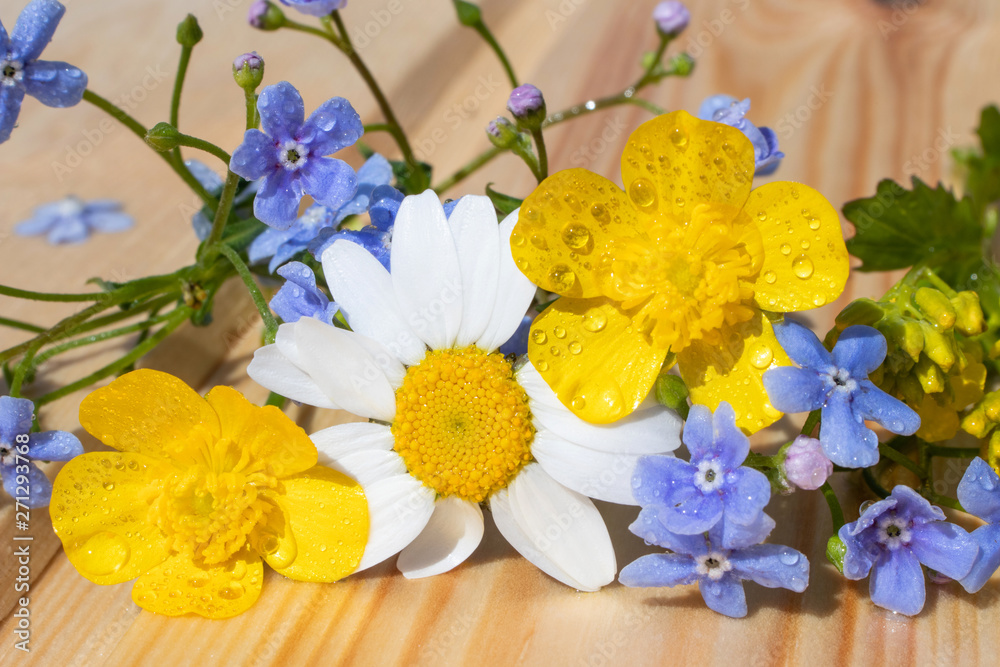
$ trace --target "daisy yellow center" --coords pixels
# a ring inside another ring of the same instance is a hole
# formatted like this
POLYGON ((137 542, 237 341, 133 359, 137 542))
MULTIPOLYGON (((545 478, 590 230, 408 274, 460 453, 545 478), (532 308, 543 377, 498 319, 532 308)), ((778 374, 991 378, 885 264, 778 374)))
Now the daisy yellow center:
POLYGON ((689 222, 655 219, 644 237, 615 240, 603 256, 598 271, 603 294, 621 302, 625 310, 642 305, 645 318, 638 326, 658 345, 676 353, 684 349, 694 340, 702 339, 711 344, 721 343, 720 329, 725 325, 733 325, 752 319, 754 311, 749 304, 754 295, 752 281, 758 272, 763 252, 759 229, 743 216, 737 216, 721 207, 703 204, 695 207, 689 222))
POLYGON ((455 496, 474 502, 482 502, 492 493, 505 487, 531 458, 530 446, 535 433, 525 392, 515 380, 512 366, 503 355, 486 353, 475 346, 461 349, 430 351, 418 365, 409 368, 402 385, 396 392, 397 413, 391 428, 395 442, 394 448, 404 461, 410 473, 442 497, 455 496))
MULTIPOLYGON (((277 480, 258 466, 243 467, 238 465, 235 469, 223 470, 209 462, 190 466, 165 479, 150 507, 150 518, 165 534, 172 551, 188 554, 207 565, 213 565, 225 562, 245 545, 251 532, 275 507, 263 492, 277 485, 277 480)), ((229 443, 224 440, 216 445, 216 451, 225 451, 229 443)))

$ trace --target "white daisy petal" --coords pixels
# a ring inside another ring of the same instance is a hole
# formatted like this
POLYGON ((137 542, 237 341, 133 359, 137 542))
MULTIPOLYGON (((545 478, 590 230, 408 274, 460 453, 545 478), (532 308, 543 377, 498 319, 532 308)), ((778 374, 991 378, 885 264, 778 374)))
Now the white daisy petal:
POLYGON ((429 190, 419 195, 406 197, 400 206, 395 220, 391 252, 392 280, 400 311, 405 321, 432 349, 453 348, 462 320, 462 281, 457 250, 441 204, 433 191, 429 190))
POLYGON ((317 448, 319 456, 318 463, 329 466, 338 459, 358 451, 369 450, 377 450, 386 451, 392 449, 394 442, 390 427, 381 424, 365 422, 357 422, 337 425, 321 430, 310 435, 311 439, 317 448))
POLYGON ((515 332, 523 319, 536 291, 535 285, 516 267, 510 249, 510 237, 517 219, 518 211, 514 211, 499 225, 500 263, 496 297, 490 321, 477 344, 484 350, 493 351, 508 340, 515 332))
POLYGON ((461 323, 455 345, 460 348, 475 344, 484 332, 491 318, 496 297, 500 260, 500 252, 497 218, 493 205, 488 197, 468 195, 460 199, 448 219, 458 254, 463 286, 462 297, 463 306, 461 323))
POLYGON ((676 413, 654 403, 645 404, 625 418, 610 424, 592 424, 584 421, 565 408, 532 364, 528 362, 523 364, 516 372, 516 379, 529 396, 533 420, 565 439, 595 450, 616 453, 650 454, 670 452, 680 447, 680 433, 682 422, 676 413))
MULTIPOLYGON (((556 579, 585 591, 595 591, 614 580, 617 570, 613 547, 604 520, 590 499, 557 483, 538 464, 528 464, 508 487, 512 517, 523 537, 527 538, 528 544, 511 544, 523 555, 556 579), (546 566, 554 567, 556 571, 550 571, 546 566)), ((507 536, 497 520, 498 528, 507 536)))
POLYGON ((409 366, 420 362, 426 351, 426 345, 405 322, 399 310, 390 274, 380 262, 364 248, 347 240, 338 240, 322 254, 323 269, 332 294, 353 330, 358 333, 379 342, 401 361, 409 366))
POLYGON ((547 430, 540 430, 536 434, 531 447, 533 457, 553 479, 570 489, 594 499, 626 505, 638 505, 632 494, 631 480, 639 455, 598 451, 570 442, 547 430))
POLYGON ((584 590, 585 586, 567 574, 542 552, 538 549, 533 541, 521 527, 515 518, 509 494, 509 490, 505 488, 493 494, 490 498, 489 505, 495 523, 499 531, 516 551, 541 570, 558 581, 578 590, 584 590))
POLYGON ((382 480, 395 476, 409 474, 401 457, 393 451, 371 449, 350 453, 330 463, 329 467, 344 473, 365 487, 382 480))
POLYGON ((277 331, 275 341, 278 350, 294 364, 304 371, 308 368, 307 364, 302 360, 295 342, 295 323, 285 323, 280 325, 277 331))
POLYGON ((425 527, 433 512, 435 493, 408 474, 393 477, 373 483, 364 489, 369 508, 369 536, 365 551, 357 569, 361 571, 378 564, 400 551, 415 539, 425 527))
POLYGON ((483 512, 477 504, 454 497, 437 500, 431 519, 417 538, 402 550, 397 561, 397 567, 404 576, 410 579, 426 577, 446 572, 460 564, 478 547, 484 532, 483 512))
POLYGON ((326 395, 343 409, 363 417, 391 421, 395 415, 395 397, 393 387, 381 365, 398 366, 393 375, 405 373, 398 361, 385 349, 376 357, 370 350, 381 345, 367 338, 362 345, 363 337, 355 333, 346 331, 311 318, 304 318, 295 324, 295 341, 300 355, 310 363, 309 373, 326 395))
POLYGON ((246 371, 251 379, 267 389, 295 401, 322 408, 340 409, 340 406, 333 402, 310 376, 298 367, 279 350, 276 345, 267 345, 256 350, 253 358, 246 371))

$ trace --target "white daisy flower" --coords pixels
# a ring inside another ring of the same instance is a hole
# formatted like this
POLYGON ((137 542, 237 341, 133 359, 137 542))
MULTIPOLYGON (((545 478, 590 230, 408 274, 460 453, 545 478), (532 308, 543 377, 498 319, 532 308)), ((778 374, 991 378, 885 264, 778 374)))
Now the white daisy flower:
MULTIPOLYGON (((618 568, 608 531, 591 498, 632 505, 631 476, 638 456, 670 451, 679 446, 680 419, 672 412, 653 405, 611 425, 586 424, 565 408, 526 359, 515 365, 495 350, 515 332, 536 289, 515 266, 508 242, 518 214, 509 215, 499 226, 489 198, 467 195, 447 218, 434 192, 405 198, 396 217, 391 255, 391 274, 361 246, 342 239, 323 252, 322 260, 329 287, 353 331, 346 331, 311 318, 280 326, 275 344, 258 349, 247 373, 262 386, 294 400, 319 407, 345 410, 374 421, 339 425, 312 435, 323 463, 353 476, 364 486, 370 507, 370 538, 358 570, 369 568, 398 553, 397 567, 408 578, 424 577, 448 571, 466 559, 480 543, 484 529, 481 504, 489 508, 500 531, 516 550, 551 577, 580 590, 593 591, 613 581, 618 568)), ((573 340, 559 341, 571 354, 573 340)))

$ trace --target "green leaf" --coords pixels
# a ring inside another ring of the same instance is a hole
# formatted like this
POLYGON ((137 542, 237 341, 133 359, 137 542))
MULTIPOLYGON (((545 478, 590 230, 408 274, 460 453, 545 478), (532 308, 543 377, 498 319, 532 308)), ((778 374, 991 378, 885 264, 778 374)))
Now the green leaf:
POLYGON ((423 174, 414 173, 406 162, 402 161, 390 161, 396 181, 396 188, 400 190, 404 195, 419 194, 425 189, 427 183, 431 183, 432 166, 425 162, 419 162, 418 164, 423 174))
POLYGON ((932 189, 914 176, 912 191, 888 179, 878 184, 875 196, 851 201, 844 205, 843 214, 856 226, 856 235, 846 243, 848 251, 863 261, 860 271, 883 271, 907 268, 919 264, 935 267, 981 255, 982 230, 974 214, 971 200, 967 197, 957 201, 952 192, 941 186, 932 189))
POLYGON ((486 185, 485 192, 492 202, 495 208, 504 216, 508 215, 521 206, 523 200, 507 195, 498 192, 492 189, 492 182, 486 185))
POLYGON ((977 133, 980 138, 984 154, 1000 157, 1000 110, 993 104, 982 109, 979 128, 977 129, 977 133))

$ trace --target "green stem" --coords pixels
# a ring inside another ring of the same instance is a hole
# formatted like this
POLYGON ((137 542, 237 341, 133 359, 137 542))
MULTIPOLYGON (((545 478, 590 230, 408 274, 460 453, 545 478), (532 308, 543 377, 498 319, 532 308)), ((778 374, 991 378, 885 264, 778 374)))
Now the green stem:
POLYGON ((880 454, 914 473, 920 480, 925 480, 929 477, 927 471, 919 465, 910 459, 903 453, 885 444, 880 444, 878 448, 880 454))
POLYGON ((365 124, 363 127, 365 134, 376 132, 386 132, 391 134, 393 131, 392 127, 386 123, 374 123, 370 124, 365 124))
POLYGON ((0 285, 0 295, 8 296, 16 298, 52 302, 68 302, 101 301, 107 299, 108 293, 104 292, 71 294, 38 292, 14 288, 2 285, 0 285))
POLYGON ((946 496, 940 495, 929 489, 923 489, 923 495, 932 503, 960 511, 967 512, 959 501, 946 496))
POLYGON ((658 80, 654 72, 656 68, 660 65, 663 55, 672 38, 661 34, 660 41, 657 51, 651 60, 649 65, 644 71, 642 75, 633 87, 636 91, 658 80))
POLYGON ((231 155, 218 146, 210 142, 193 136, 182 134, 178 134, 177 139, 180 145, 202 150, 213 155, 222 161, 228 167, 231 159, 231 155))
POLYGON ((284 408, 287 402, 287 398, 278 394, 274 392, 270 392, 269 396, 263 406, 274 406, 280 409, 284 408))
POLYGON ((265 326, 265 334, 264 339, 266 344, 273 344, 278 325, 267 304, 249 269, 237 253, 231 248, 222 243, 219 248, 221 253, 227 257, 240 276, 247 288, 260 314, 265 326))
MULTIPOLYGON (((175 128, 179 127, 179 113, 181 97, 184 83, 193 47, 182 45, 180 57, 171 100, 170 117, 170 124, 175 128)), ((183 158, 181 152, 180 147, 176 147, 173 153, 175 162, 183 162, 183 158)))
POLYGON ((517 88, 519 84, 511 64, 504 51, 484 22, 480 21, 474 28, 487 43, 495 53, 500 61, 511 84, 512 88, 517 88))
POLYGON ((936 457, 966 458, 970 459, 979 456, 980 452, 979 448, 956 448, 933 445, 927 445, 926 450, 931 457, 936 457))
POLYGON ((504 150, 494 146, 480 154, 441 183, 434 187, 434 191, 439 194, 444 192, 453 187, 483 166, 505 151, 504 150))
POLYGON ((816 426, 820 421, 821 417, 821 410, 814 410, 809 415, 801 431, 801 435, 811 436, 816 426))
POLYGON ((36 357, 33 362, 33 366, 39 366, 52 357, 70 350, 126 335, 146 330, 171 318, 173 313, 151 317, 139 322, 116 329, 87 336, 52 347, 36 357))
POLYGON ((14 374, 13 378, 10 384, 9 393, 10 397, 21 397, 21 389, 25 378, 32 364, 36 352, 39 346, 30 348, 16 368, 14 374))
MULTIPOLYGON (((337 39, 335 35, 331 35, 330 33, 310 25, 297 22, 286 18, 283 27, 310 34, 317 36, 327 41, 332 41, 330 38, 337 39)), ((340 48, 342 48, 339 43, 334 43, 340 48)))
POLYGON ((246 117, 246 129, 254 129, 258 127, 259 123, 259 115, 256 107, 257 99, 255 91, 249 88, 244 89, 245 95, 246 117))
MULTIPOLYGON (((147 129, 133 117, 104 98, 88 89, 83 92, 83 99, 109 114, 128 128, 145 143, 147 129)), ((214 211, 217 202, 197 180, 180 159, 176 159, 172 153, 157 153, 202 200, 208 206, 214 211)))
POLYGON ((632 104, 650 110, 653 114, 661 115, 667 111, 663 108, 634 96, 639 88, 631 87, 621 93, 589 101, 549 115, 542 126, 547 127, 600 110, 624 104, 632 104))
POLYGON ((158 331, 118 360, 79 380, 35 399, 36 408, 90 385, 115 373, 119 370, 128 367, 156 346, 183 323, 194 312, 189 306, 180 306, 172 312, 170 317, 158 331))
POLYGON ((540 128, 532 131, 532 135, 535 143, 538 155, 538 172, 536 175, 539 183, 548 176, 548 164, 547 151, 542 131, 540 128))
POLYGON ((872 468, 864 468, 862 471, 862 475, 870 489, 880 497, 884 499, 890 495, 890 492, 883 487, 878 481, 875 476, 872 468))
POLYGON ((47 329, 36 325, 21 321, 3 317, 0 317, 0 326, 5 326, 34 333, 42 333, 47 329))
POLYGON ((215 253, 221 246, 220 242, 224 228, 229 217, 239 180, 239 176, 230 170, 227 172, 227 176, 213 223, 211 231, 203 246, 206 250, 206 261, 213 259, 215 253))
POLYGON ((842 526, 846 524, 842 507, 836 494, 828 480, 820 488, 821 491, 828 505, 833 525, 835 535, 842 526))

